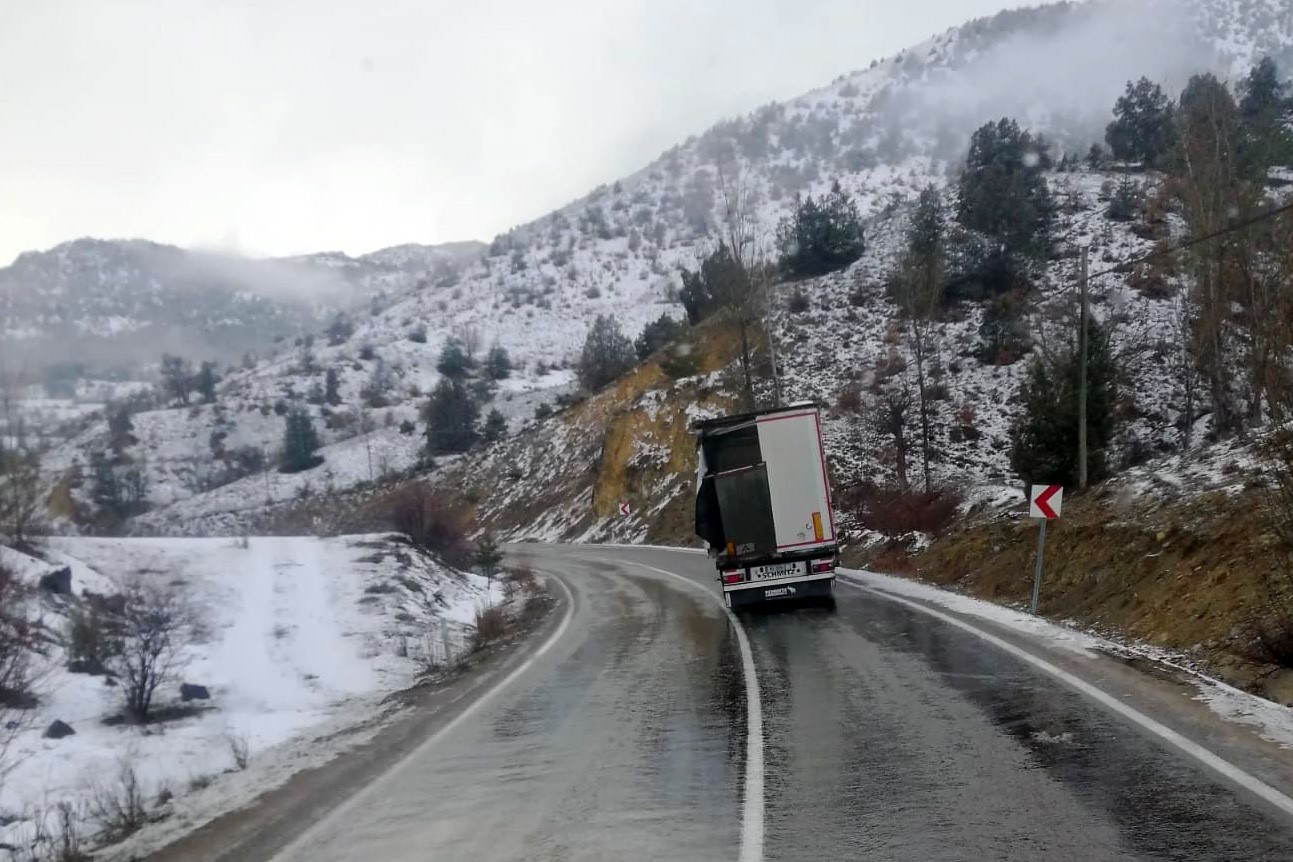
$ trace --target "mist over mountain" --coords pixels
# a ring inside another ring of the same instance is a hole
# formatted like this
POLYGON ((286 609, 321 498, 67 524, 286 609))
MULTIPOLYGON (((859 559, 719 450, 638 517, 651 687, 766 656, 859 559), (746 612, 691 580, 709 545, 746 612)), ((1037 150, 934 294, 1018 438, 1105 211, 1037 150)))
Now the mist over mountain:
POLYGON ((443 278, 484 249, 477 243, 453 243, 440 246, 400 246, 353 258, 341 253, 325 253, 278 259, 252 259, 215 251, 187 250, 142 240, 100 240, 87 238, 67 242, 45 252, 25 252, 0 272, 0 335, 5 342, 9 367, 36 373, 50 363, 86 365, 88 372, 111 370, 127 374, 169 351, 192 359, 234 361, 246 353, 270 353, 280 341, 319 329, 338 313, 370 309, 424 281, 443 278))

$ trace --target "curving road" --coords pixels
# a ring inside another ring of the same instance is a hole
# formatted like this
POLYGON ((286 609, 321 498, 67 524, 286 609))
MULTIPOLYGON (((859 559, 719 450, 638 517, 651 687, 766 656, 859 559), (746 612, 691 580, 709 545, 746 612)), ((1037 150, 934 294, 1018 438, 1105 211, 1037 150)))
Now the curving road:
POLYGON ((1170 681, 1157 680, 1105 658, 1061 654, 979 621, 972 624, 871 590, 840 585, 836 610, 804 609, 741 618, 741 631, 715 598, 711 568, 703 556, 662 550, 522 545, 511 549, 569 589, 562 617, 527 657, 454 712, 412 752, 311 822, 282 825, 272 853, 239 857, 284 860, 844 860, 1293 860, 1293 762, 1212 719, 1170 681))

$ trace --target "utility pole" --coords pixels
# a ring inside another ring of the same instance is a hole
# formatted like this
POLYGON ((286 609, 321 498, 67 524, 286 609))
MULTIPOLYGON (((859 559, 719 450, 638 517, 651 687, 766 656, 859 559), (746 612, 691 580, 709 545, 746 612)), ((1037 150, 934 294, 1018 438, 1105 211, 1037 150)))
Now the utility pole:
POLYGON ((1078 480, 1079 490, 1085 490, 1088 482, 1088 424, 1087 408, 1088 398, 1088 341, 1089 319, 1088 296, 1089 246, 1082 249, 1080 273, 1079 370, 1078 415, 1078 480))

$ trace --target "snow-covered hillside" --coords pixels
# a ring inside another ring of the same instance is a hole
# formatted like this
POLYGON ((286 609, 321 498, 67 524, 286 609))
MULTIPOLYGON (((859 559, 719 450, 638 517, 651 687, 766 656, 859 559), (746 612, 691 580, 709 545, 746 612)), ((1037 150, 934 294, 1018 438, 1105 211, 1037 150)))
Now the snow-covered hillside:
MULTIPOLYGON (((136 445, 126 451, 148 474, 152 512, 137 523, 137 530, 199 530, 200 515, 233 527, 246 513, 302 494, 386 477, 417 467, 424 396, 438 379, 436 357, 450 338, 507 349, 516 367, 484 407, 501 409, 514 432, 530 421, 536 406, 571 388, 570 364, 594 316, 613 313, 631 338, 661 313, 682 316, 676 296, 679 266, 693 266, 710 247, 722 218, 723 192, 739 187, 748 194, 766 239, 800 194, 821 194, 838 181, 868 221, 868 254, 850 270, 806 286, 811 308, 776 320, 792 394, 835 401, 846 383, 865 377, 895 345, 889 332, 893 309, 882 296, 881 281, 896 254, 907 206, 928 183, 944 184, 962 161, 970 130, 1008 113, 1055 144, 1054 155, 1083 153, 1097 139, 1126 80, 1146 75, 1175 90, 1187 76, 1211 67, 1232 80, 1262 53, 1293 60, 1293 16, 1275 0, 1141 0, 1058 5, 1008 12, 962 26, 801 97, 726 121, 668 151, 649 166, 496 239, 481 259, 420 284, 356 319, 354 331, 332 340, 321 337, 225 378, 217 406, 156 409, 135 416, 136 445), (281 440, 284 410, 294 404, 308 406, 322 431, 324 465, 291 478, 264 472, 211 491, 219 479, 193 475, 213 469, 213 432, 225 450, 248 445, 272 454, 281 440), (330 369, 338 378, 340 406, 319 405, 317 395, 330 369)), ((984 365, 969 348, 983 310, 972 307, 946 325, 946 399, 938 412, 951 440, 938 470, 981 483, 1004 479, 1004 436, 1020 366, 984 365)), ((1104 216, 1103 188, 1117 176, 1079 170, 1047 176, 1064 212, 1060 232, 1070 255, 1078 244, 1090 245, 1097 267, 1148 246, 1104 216)), ((1145 345, 1163 340, 1174 308, 1130 291, 1119 276, 1098 283, 1107 314, 1143 331, 1145 345)), ((1171 442, 1170 393, 1154 396, 1143 376, 1137 391, 1147 399, 1126 432, 1133 438, 1171 442)), ((1067 255, 1050 263, 1035 320, 1039 327, 1075 278, 1076 260, 1067 255)), ((105 446, 103 423, 56 450, 47 461, 53 476, 105 446)), ((842 416, 831 425, 831 445, 856 473, 860 428, 842 416)), ((1154 373, 1145 350, 1130 358, 1133 375, 1154 373)), ((868 471, 884 470, 879 457, 866 459, 868 471)))
POLYGON ((485 578, 448 570, 384 535, 326 538, 278 538, 173 540, 67 539, 51 541, 44 563, 0 547, 0 562, 33 587, 42 575, 66 565, 71 571, 71 596, 37 590, 30 610, 49 636, 37 678, 38 707, 22 714, 27 724, 6 753, 11 770, 0 784, 0 844, 31 841, 34 816, 54 817, 51 800, 69 801, 83 818, 94 793, 114 788, 124 762, 136 770, 150 806, 164 789, 182 810, 192 794, 217 794, 224 804, 251 796, 361 740, 352 736, 300 746, 304 732, 326 737, 376 714, 384 694, 406 687, 427 663, 465 650, 476 612, 485 600, 485 578), (110 720, 123 710, 122 683, 106 676, 68 671, 68 610, 91 595, 110 596, 131 582, 151 591, 173 590, 196 616, 177 671, 156 693, 156 709, 175 711, 175 717, 143 728, 110 720), (200 684, 209 696, 181 703, 180 683, 200 684), (55 720, 68 724, 75 734, 53 739, 44 734, 55 720))
MULTIPOLYGON (((735 407, 736 357, 728 351, 726 370, 672 382, 654 364, 582 406, 558 415, 539 428, 444 469, 438 483, 449 493, 461 486, 482 499, 477 515, 516 538, 640 541, 685 539, 690 533, 691 447, 688 423, 735 407), (629 502, 630 516, 618 514, 618 501, 629 502)), ((867 252, 843 272, 776 287, 772 322, 786 402, 811 400, 828 406, 823 429, 838 491, 863 482, 894 485, 896 464, 890 439, 867 417, 879 410, 867 394, 875 384, 915 367, 910 343, 897 323, 898 309, 884 288, 902 247, 908 209, 904 205, 872 218, 867 252), (791 296, 807 296, 807 309, 791 312, 791 296), (862 406, 846 407, 849 391, 857 391, 862 406)), ((1047 176, 1054 196, 1065 203, 1055 233, 1065 238, 1022 318, 1032 343, 1067 343, 1079 269, 1078 248, 1088 248, 1096 275, 1091 288, 1096 318, 1110 324, 1126 374, 1121 398, 1134 407, 1124 418, 1110 459, 1115 470, 1179 449, 1181 380, 1174 372, 1171 346, 1182 294, 1146 293, 1129 286, 1125 275, 1108 272, 1109 264, 1150 251, 1154 242, 1136 235, 1134 223, 1110 221, 1105 215, 1111 187, 1127 175, 1080 169, 1047 176)), ((1018 393, 1027 362, 986 360, 980 347, 985 304, 960 303, 934 325, 930 360, 932 471, 935 486, 956 488, 971 502, 1018 498, 1010 465, 1010 428, 1019 410, 1018 393)), ((907 477, 914 482, 920 470, 909 458, 907 477)), ((915 439, 914 406, 906 418, 915 439)), ((1147 186, 1158 180, 1142 175, 1133 180, 1147 186)))
POLYGON ((354 258, 336 252, 273 260, 255 260, 222 253, 186 250, 145 241, 78 239, 42 252, 26 252, 0 271, 0 336, 7 344, 9 375, 23 368, 31 374, 48 365, 84 364, 90 373, 155 363, 163 350, 196 359, 235 360, 245 353, 272 353, 277 341, 319 328, 337 312, 379 307, 387 296, 402 294, 422 283, 448 277, 459 264, 480 254, 478 243, 454 243, 438 246, 399 246, 354 258))

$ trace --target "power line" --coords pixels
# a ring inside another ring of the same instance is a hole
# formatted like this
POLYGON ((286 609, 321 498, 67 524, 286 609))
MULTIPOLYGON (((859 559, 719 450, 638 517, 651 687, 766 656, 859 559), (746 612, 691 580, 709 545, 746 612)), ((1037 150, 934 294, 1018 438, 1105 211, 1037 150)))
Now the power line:
MULTIPOLYGON (((1088 279, 1092 280, 1109 274, 1119 274, 1136 265, 1176 254, 1201 244, 1244 229, 1289 212, 1293 212, 1293 200, 1288 203, 1227 226, 1202 236, 1190 238, 1172 247, 1153 251, 1139 257, 1129 259, 1102 270, 1089 274, 1088 279)), ((1066 283, 1055 292, 1045 297, 1039 298, 1031 304, 1034 311, 1066 296, 1073 292, 1075 285, 1066 283)), ((1070 237, 1078 231, 1079 227, 1075 225, 1066 237, 1070 237)))
POLYGON ((1244 229, 1288 212, 1293 212, 1293 201, 1281 206, 1256 215, 1244 220, 1227 226, 1202 236, 1191 238, 1171 247, 1154 251, 1140 257, 1131 259, 1092 274, 1088 277, 1093 279, 1105 275, 1119 273, 1130 267, 1181 252, 1201 244, 1244 229))

